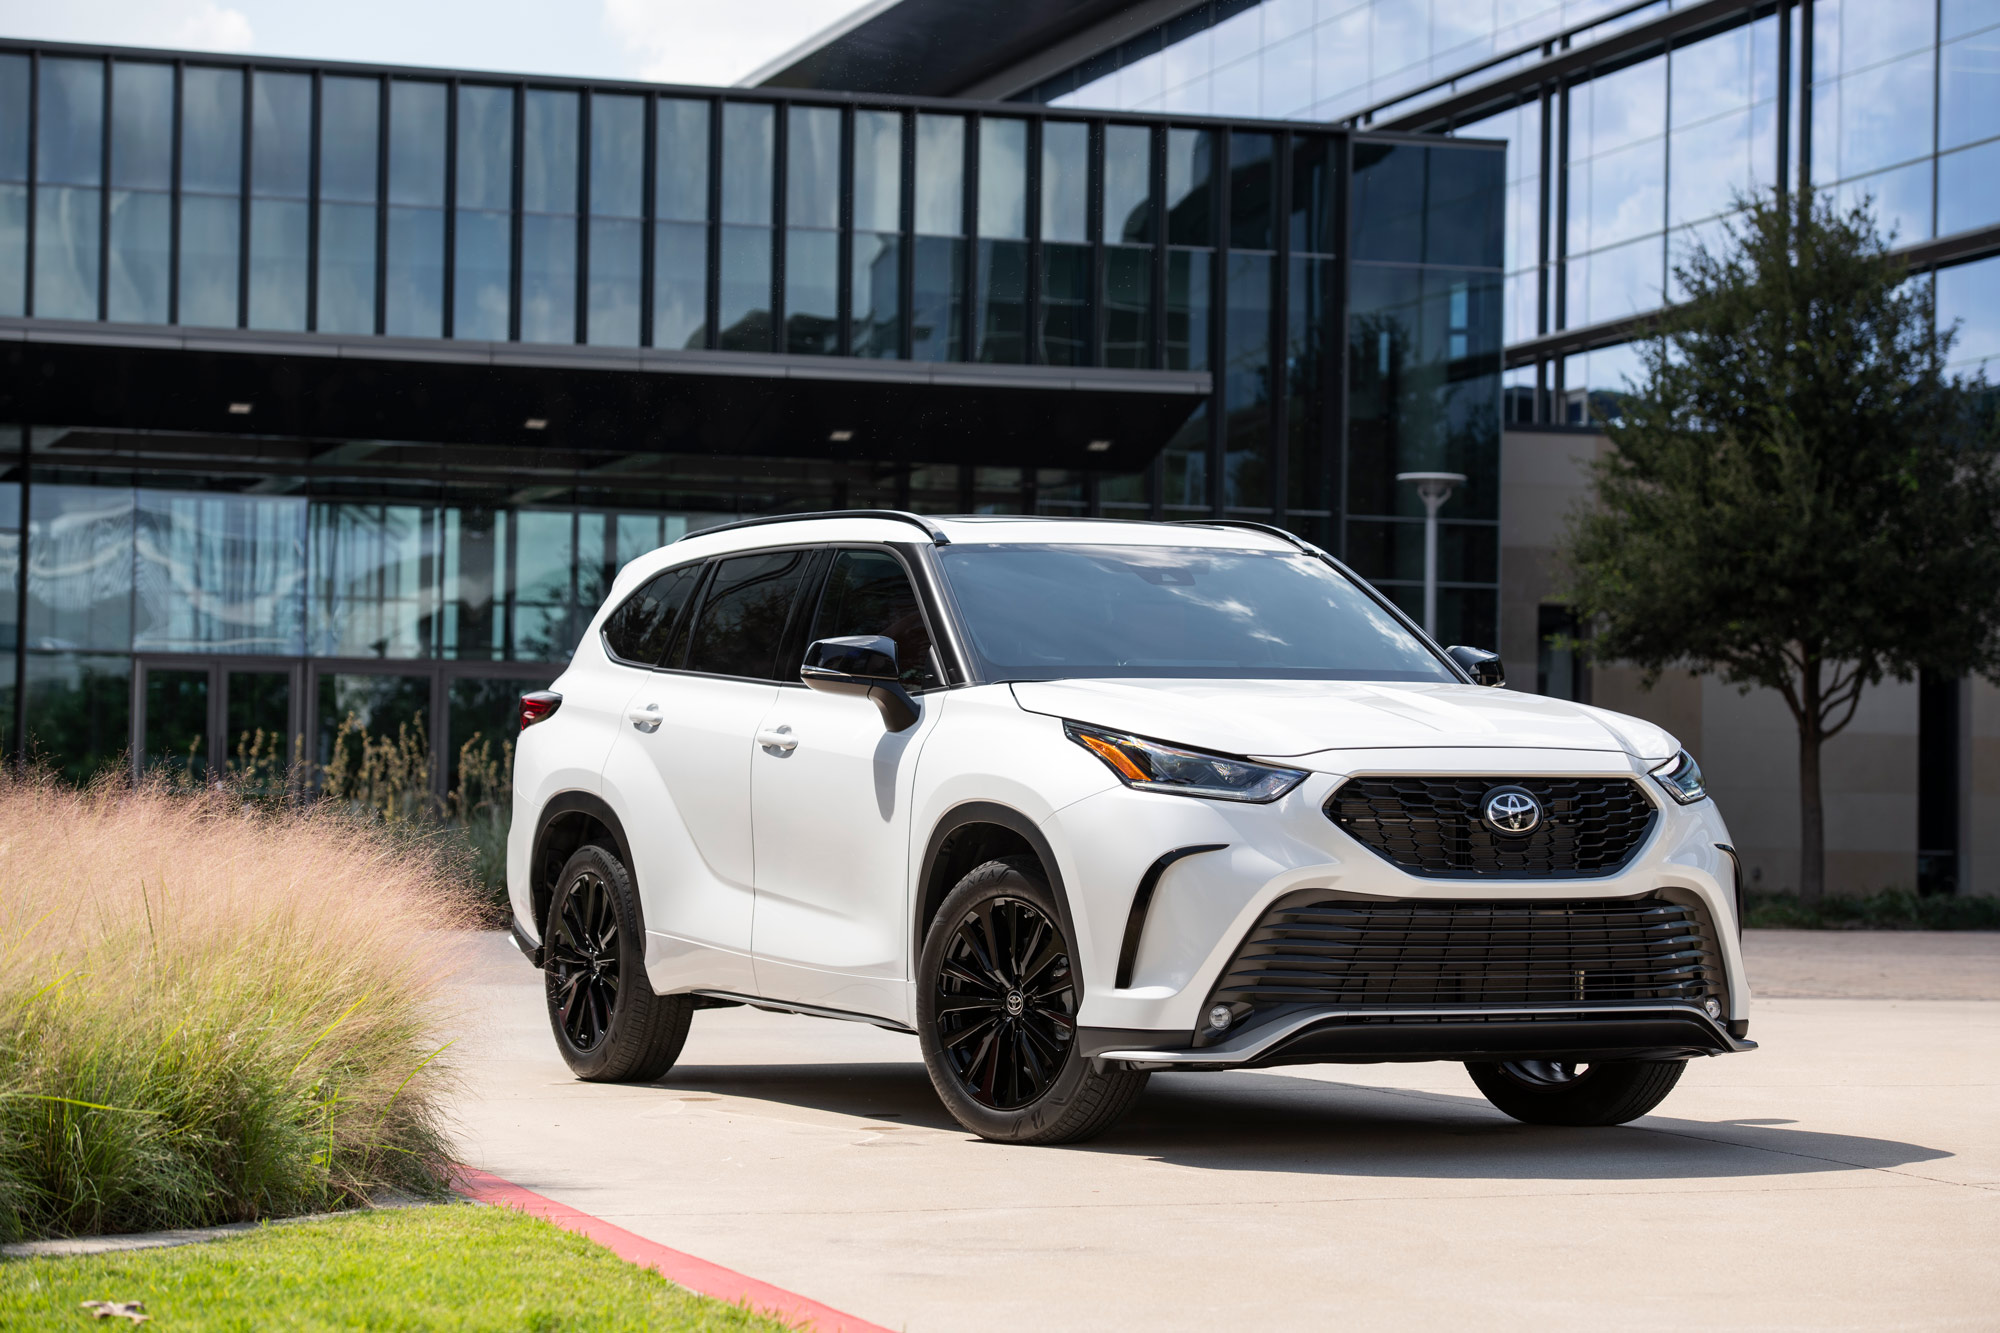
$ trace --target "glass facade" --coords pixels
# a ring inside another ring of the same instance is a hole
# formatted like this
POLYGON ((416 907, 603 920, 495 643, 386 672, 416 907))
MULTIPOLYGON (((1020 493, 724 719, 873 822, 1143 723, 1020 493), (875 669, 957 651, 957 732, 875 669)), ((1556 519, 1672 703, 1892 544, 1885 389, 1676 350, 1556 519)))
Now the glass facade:
POLYGON ((140 417, 110 427, 0 426, 1 488, 2 561, 28 582, 26 624, 0 595, 32 734, 87 754, 184 751, 193 718, 276 717, 311 746, 351 711, 457 728, 520 682, 552 675, 619 564, 689 528, 755 513, 852 507, 1266 521, 1290 527, 1355 560, 1415 606, 1406 557, 1414 500, 1382 481, 1399 469, 1447 467, 1478 474, 1449 530, 1446 634, 1476 644, 1494 640, 1494 533, 1507 155, 1484 145, 1426 147, 1320 125, 895 99, 855 99, 131 55, 0 42, 0 316, 517 346, 509 355, 541 367, 539 344, 659 350, 676 375, 743 367, 750 353, 801 377, 890 385, 881 362, 964 363, 963 383, 1206 387, 1199 406, 1147 467, 1128 473, 962 461, 947 430, 932 457, 868 458, 863 440, 831 457, 767 440, 741 457, 651 454, 636 446, 295 438, 163 429, 140 417))
MULTIPOLYGON (((1063 109, 1299 117, 1364 126, 1389 122, 1508 142, 1502 311, 1509 354, 1504 401, 1509 420, 1581 423, 1617 410, 1619 390, 1636 361, 1620 325, 1678 298, 1673 268, 1692 245, 1717 242, 1739 196, 1779 186, 1827 191, 1843 206, 1871 200, 1881 227, 1899 247, 1991 229, 2000 220, 2000 9, 1982 0, 1797 0, 1741 6, 1689 28, 1674 21, 1694 0, 1635 5, 1625 0, 1261 0, 1214 0, 1039 83, 1021 98, 1063 109), (1469 115, 1424 116, 1426 105, 1489 103, 1469 115), (1583 352, 1559 347, 1573 329, 1583 352), (1475 95, 1486 84, 1505 91, 1488 100, 1475 95)), ((1963 319, 1962 349, 1986 346, 1977 302, 1948 306, 1945 293, 1978 290, 1987 245, 1939 258, 1940 322, 1963 319)))

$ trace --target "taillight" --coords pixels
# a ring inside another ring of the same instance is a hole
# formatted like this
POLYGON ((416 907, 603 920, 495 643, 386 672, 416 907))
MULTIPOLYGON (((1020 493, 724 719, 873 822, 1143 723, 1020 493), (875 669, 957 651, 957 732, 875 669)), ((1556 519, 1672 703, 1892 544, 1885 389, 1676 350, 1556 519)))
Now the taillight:
POLYGON ((556 712, 562 701, 562 695, 548 691, 538 691, 525 694, 520 698, 520 727, 525 729, 551 716, 556 712))

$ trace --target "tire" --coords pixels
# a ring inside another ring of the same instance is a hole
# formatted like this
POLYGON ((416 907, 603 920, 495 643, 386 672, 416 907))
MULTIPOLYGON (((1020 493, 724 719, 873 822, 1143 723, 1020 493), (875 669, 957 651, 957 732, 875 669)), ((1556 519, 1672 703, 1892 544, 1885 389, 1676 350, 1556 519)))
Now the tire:
POLYGON ((694 1005, 690 996, 658 996, 652 990, 645 971, 642 919, 630 875, 614 854, 597 845, 586 845, 573 854, 562 870, 543 931, 545 990, 552 1031, 564 1060, 580 1080, 603 1082, 648 1082, 663 1076, 677 1059, 686 1038, 694 1005))
POLYGON ((991 1141, 1046 1145, 1084 1141, 1101 1133, 1128 1111, 1150 1076, 1078 1056, 1075 1019, 1082 989, 1070 963, 1074 953, 1053 893, 1033 858, 1015 857, 985 862, 964 876, 944 901, 929 931, 920 961, 917 1003, 920 1044, 931 1080, 948 1111, 965 1129, 991 1141))
POLYGON ((1466 1069, 1477 1086, 1493 1105, 1511 1117, 1528 1124, 1571 1126, 1606 1126, 1623 1124, 1649 1113, 1672 1091, 1684 1071, 1686 1060, 1632 1060, 1581 1065, 1560 1062, 1526 1061, 1503 1063, 1466 1063, 1466 1069))

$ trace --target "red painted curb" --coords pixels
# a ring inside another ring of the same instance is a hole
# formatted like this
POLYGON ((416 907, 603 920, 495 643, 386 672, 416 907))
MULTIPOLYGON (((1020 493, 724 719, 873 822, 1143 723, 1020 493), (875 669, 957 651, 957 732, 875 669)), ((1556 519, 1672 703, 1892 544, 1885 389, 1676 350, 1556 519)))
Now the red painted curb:
POLYGON ((892 1331, 788 1291, 646 1239, 609 1222, 547 1198, 490 1173, 460 1166, 456 1171, 459 1192, 478 1201, 513 1208, 593 1240, 629 1262, 658 1271, 675 1284, 704 1296, 747 1306, 818 1333, 888 1333, 892 1331))

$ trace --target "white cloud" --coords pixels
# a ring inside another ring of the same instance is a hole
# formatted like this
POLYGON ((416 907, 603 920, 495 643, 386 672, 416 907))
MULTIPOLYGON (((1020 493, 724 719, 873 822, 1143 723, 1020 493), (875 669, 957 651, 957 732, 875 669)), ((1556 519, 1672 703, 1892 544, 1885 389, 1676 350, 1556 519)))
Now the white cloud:
POLYGON ((639 78, 674 83, 723 85, 735 83, 753 70, 863 6, 868 0, 604 0, 604 23, 611 36, 625 49, 639 78))
POLYGON ((255 35, 248 17, 240 10, 224 7, 211 0, 202 0, 196 10, 181 17, 172 45, 202 50, 244 52, 255 48, 255 35))

